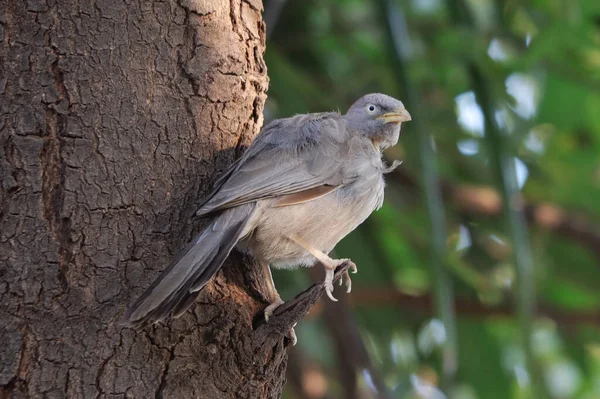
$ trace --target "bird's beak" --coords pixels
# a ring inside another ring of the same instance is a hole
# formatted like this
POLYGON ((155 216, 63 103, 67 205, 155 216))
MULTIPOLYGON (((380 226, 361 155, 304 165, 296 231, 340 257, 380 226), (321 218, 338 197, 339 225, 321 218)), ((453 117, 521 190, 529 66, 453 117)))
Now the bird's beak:
POLYGON ((384 114, 376 118, 384 121, 384 123, 399 123, 409 121, 412 119, 411 116, 407 110, 403 108, 396 110, 396 111, 384 114))

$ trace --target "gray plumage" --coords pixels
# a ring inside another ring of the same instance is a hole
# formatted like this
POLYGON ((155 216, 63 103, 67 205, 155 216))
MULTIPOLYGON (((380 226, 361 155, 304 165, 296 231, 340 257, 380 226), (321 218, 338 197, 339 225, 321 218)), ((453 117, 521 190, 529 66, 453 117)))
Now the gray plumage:
MULTIPOLYGON (((319 260, 329 270, 338 263, 327 256, 337 243, 382 205, 384 185, 383 174, 389 170, 382 161, 381 150, 398 142, 401 122, 411 119, 400 100, 381 94, 369 94, 356 101, 345 115, 334 113, 307 114, 276 120, 265 126, 244 155, 219 178, 196 215, 212 218, 212 223, 193 240, 126 313, 125 320, 129 325, 144 326, 159 321, 171 313, 178 316, 192 304, 202 288, 219 269, 234 246, 253 255, 261 264, 281 268, 313 265, 319 260)), ((326 280, 327 293, 332 299, 330 283, 326 280)), ((275 290, 273 301, 280 300, 275 290)))

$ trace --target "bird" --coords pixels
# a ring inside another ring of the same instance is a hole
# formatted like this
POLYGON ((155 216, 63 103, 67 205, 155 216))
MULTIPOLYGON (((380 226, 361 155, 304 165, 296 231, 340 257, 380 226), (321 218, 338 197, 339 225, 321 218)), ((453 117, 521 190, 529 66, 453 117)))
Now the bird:
MULTIPOLYGON (((336 267, 348 261, 352 272, 357 273, 357 266, 348 259, 332 259, 329 255, 338 242, 366 220, 371 213, 381 207, 384 199, 384 175, 395 169, 401 162, 394 161, 390 167, 384 162, 382 151, 398 142, 402 123, 412 120, 402 101, 381 93, 371 93, 363 96, 353 103, 345 114, 334 112, 301 114, 269 122, 254 139, 244 154, 223 173, 202 203, 195 215, 209 219, 207 225, 182 251, 125 313, 124 324, 139 329, 169 317, 179 317, 194 303, 202 289, 219 270, 231 251, 235 248, 254 257, 270 279, 268 297, 270 304, 263 310, 266 321, 283 302, 274 285, 270 268, 287 269, 321 264, 325 271, 324 287, 327 295, 333 302, 333 278, 336 267)), ((351 290, 351 278, 346 270, 343 276, 348 294, 351 290)), ((292 329, 290 333, 295 345, 296 337, 292 329)))

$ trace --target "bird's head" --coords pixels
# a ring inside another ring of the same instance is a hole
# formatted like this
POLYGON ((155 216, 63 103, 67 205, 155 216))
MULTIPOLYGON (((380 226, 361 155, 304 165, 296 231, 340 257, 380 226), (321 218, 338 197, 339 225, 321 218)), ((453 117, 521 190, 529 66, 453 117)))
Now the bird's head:
POLYGON ((374 93, 365 95, 356 101, 349 109, 344 117, 348 124, 350 130, 366 136, 374 143, 376 147, 383 149, 395 145, 399 139, 399 135, 402 122, 410 121, 411 117, 401 101, 387 95, 378 93, 374 93))

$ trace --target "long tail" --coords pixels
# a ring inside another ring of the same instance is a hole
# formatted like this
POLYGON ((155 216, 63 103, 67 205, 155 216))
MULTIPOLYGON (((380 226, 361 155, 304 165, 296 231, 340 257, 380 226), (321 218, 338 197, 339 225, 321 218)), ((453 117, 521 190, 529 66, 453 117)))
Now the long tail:
POLYGON ((214 217, 212 223, 196 237, 180 254, 171 264, 136 301, 129 309, 124 316, 123 323, 136 328, 142 328, 163 319, 171 313, 177 318, 193 304, 202 288, 218 271, 229 254, 240 238, 255 208, 255 203, 250 203, 226 210, 214 217))

